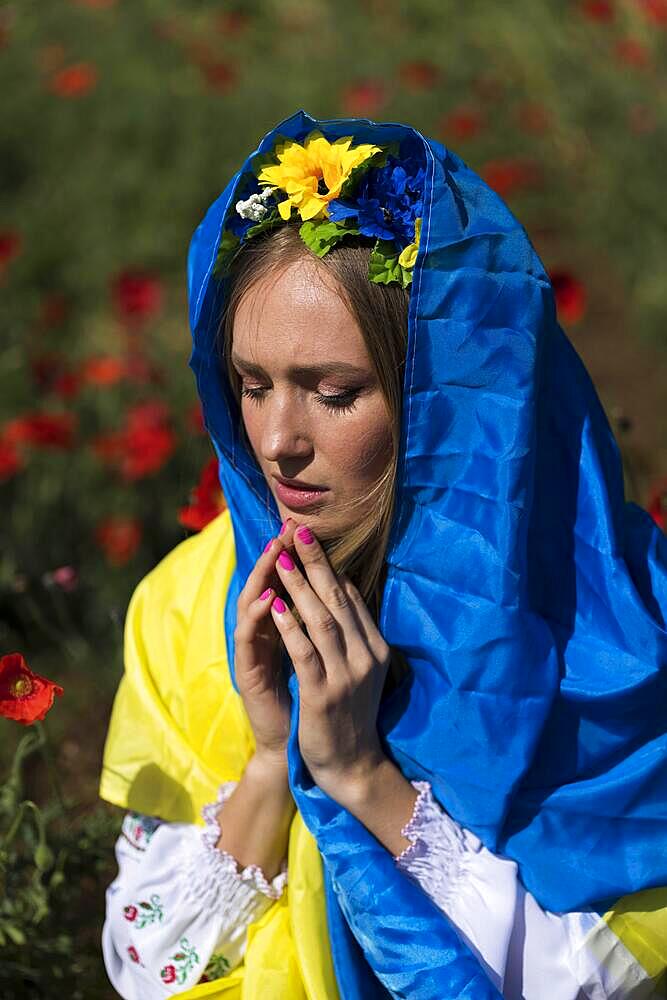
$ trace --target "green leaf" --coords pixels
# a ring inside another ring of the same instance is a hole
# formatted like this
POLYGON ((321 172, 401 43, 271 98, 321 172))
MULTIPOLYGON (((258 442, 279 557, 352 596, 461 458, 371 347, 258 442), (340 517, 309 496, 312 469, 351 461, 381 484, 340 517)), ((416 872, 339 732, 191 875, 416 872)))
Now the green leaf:
POLYGON ((396 281, 405 287, 403 280, 403 269, 399 263, 399 256, 393 243, 389 241, 378 240, 372 250, 369 260, 369 279, 375 282, 387 284, 396 281))
POLYGON ((301 226, 299 232, 304 242, 317 256, 322 257, 338 242, 348 235, 355 235, 360 232, 356 226, 343 226, 331 220, 325 219, 316 221, 312 220, 304 222, 301 226))
POLYGON ((22 945, 26 943, 27 939, 23 931, 19 928, 11 924, 5 924, 4 929, 6 933, 15 944, 22 945))
POLYGON ((248 229, 245 236, 245 240, 253 238, 263 232, 274 228, 280 225, 285 224, 277 209, 272 211, 260 221, 248 229))
POLYGON ((228 230, 224 230, 221 237, 216 260, 213 271, 214 276, 220 278, 225 275, 240 246, 241 241, 237 235, 228 230))
POLYGON ((352 169, 342 186, 338 198, 349 198, 355 191, 359 182, 365 173, 371 169, 376 169, 384 165, 386 161, 386 153, 383 151, 374 154, 365 161, 352 169))

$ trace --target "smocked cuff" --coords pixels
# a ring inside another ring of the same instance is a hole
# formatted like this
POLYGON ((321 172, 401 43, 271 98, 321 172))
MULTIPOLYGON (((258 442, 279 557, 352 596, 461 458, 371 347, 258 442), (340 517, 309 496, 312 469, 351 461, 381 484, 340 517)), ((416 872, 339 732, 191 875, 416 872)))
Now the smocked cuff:
POLYGON ((242 869, 234 856, 216 846, 221 836, 221 829, 218 817, 221 808, 236 788, 237 783, 233 781, 221 784, 216 801, 203 806, 201 812, 205 825, 200 834, 211 867, 218 879, 225 881, 231 875, 273 900, 280 898, 287 882, 287 862, 283 861, 280 872, 269 882, 260 866, 252 864, 242 869))
POLYGON ((399 868, 416 879, 423 885, 430 885, 432 892, 436 887, 440 906, 444 906, 464 875, 471 853, 476 853, 481 845, 477 838, 465 831, 445 812, 434 798, 430 783, 426 781, 411 781, 418 794, 411 818, 401 831, 402 835, 411 842, 394 860, 399 868))

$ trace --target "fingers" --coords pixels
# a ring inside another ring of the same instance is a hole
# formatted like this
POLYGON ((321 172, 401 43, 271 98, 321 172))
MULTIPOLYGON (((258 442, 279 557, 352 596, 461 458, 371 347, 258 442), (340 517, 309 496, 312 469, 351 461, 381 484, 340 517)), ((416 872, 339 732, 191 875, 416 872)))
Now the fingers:
POLYGON ((267 587, 277 588, 280 582, 275 570, 275 561, 278 554, 284 547, 292 544, 295 522, 289 517, 282 527, 279 535, 268 540, 264 549, 260 554, 255 565, 249 575, 237 601, 237 608, 244 613, 267 587))
POLYGON ((326 684, 327 677, 322 660, 313 644, 305 634, 287 606, 279 597, 271 602, 271 611, 274 622, 283 640, 285 647, 294 667, 302 692, 307 690, 316 691, 326 684))
POLYGON ((341 582, 334 572, 320 543, 310 528, 302 524, 293 530, 294 549, 304 568, 306 577, 299 571, 287 573, 279 571, 283 568, 279 560, 277 567, 280 578, 288 589, 300 614, 304 617, 300 602, 304 604, 304 610, 308 610, 305 602, 309 602, 312 611, 323 619, 323 629, 332 629, 331 616, 344 632, 355 627, 356 623, 350 599, 341 582), (319 601, 312 600, 314 595, 319 601))

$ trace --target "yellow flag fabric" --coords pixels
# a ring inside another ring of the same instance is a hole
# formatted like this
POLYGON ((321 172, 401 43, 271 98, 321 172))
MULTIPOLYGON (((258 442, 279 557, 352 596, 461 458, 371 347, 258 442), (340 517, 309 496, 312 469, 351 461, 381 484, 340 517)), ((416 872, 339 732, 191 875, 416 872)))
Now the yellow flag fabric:
MULTIPOLYGON (((116 694, 105 747, 99 795, 115 805, 173 822, 202 823, 201 806, 215 800, 220 783, 239 780, 255 748, 252 730, 242 700, 232 685, 227 659, 223 617, 226 595, 236 562, 231 516, 227 509, 198 534, 177 545, 137 586, 129 604, 125 626, 125 671, 116 694)), ((288 852, 289 883, 285 892, 248 931, 244 962, 224 978, 200 984, 180 995, 185 998, 218 997, 235 1000, 337 1000, 338 994, 327 929, 322 863, 316 843, 297 811, 291 825, 288 852)))

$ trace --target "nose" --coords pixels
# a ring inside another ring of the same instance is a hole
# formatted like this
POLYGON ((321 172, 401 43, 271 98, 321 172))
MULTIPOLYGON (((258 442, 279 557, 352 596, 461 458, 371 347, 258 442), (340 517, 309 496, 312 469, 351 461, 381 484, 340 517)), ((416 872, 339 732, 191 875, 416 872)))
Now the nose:
POLYGON ((312 437, 305 406, 291 394, 280 395, 274 391, 272 401, 263 408, 263 423, 261 439, 262 456, 266 462, 281 464, 290 459, 303 459, 311 456, 313 449, 312 437))

